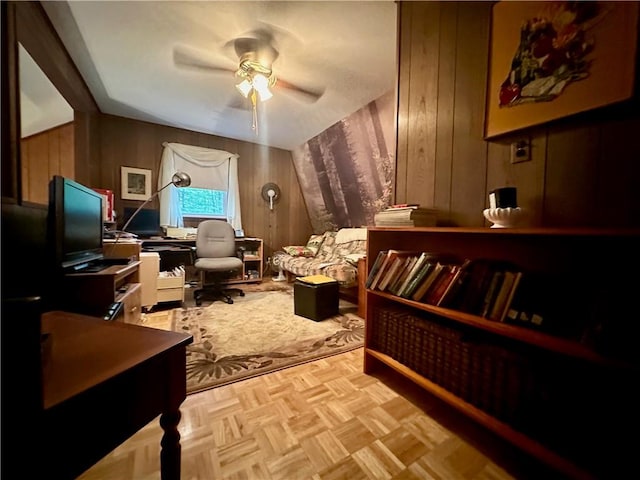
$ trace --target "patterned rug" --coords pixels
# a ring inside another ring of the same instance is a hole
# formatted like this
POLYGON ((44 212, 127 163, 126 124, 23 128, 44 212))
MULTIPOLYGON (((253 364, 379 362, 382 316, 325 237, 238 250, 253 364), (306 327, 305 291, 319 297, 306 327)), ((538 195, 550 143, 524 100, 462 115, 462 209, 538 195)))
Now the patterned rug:
POLYGON ((234 303, 214 302, 207 306, 173 309, 170 313, 171 328, 176 331, 188 332, 194 336, 194 342, 187 347, 187 393, 193 393, 320 358, 345 352, 363 346, 364 321, 356 315, 357 308, 352 304, 341 301, 339 314, 318 322, 294 314, 293 288, 281 288, 274 290, 246 292, 245 297, 234 297, 234 303))

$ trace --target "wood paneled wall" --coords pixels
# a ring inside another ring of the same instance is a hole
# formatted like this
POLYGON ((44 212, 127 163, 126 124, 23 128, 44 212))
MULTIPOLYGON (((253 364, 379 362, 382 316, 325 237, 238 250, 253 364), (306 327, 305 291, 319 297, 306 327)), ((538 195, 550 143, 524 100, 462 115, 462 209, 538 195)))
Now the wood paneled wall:
POLYGON ((438 209, 442 214, 442 223, 460 226, 487 226, 481 211, 488 206, 488 193, 496 187, 517 186, 519 204, 528 214, 527 223, 533 226, 640 226, 640 197, 637 193, 637 180, 640 176, 640 108, 636 100, 571 117, 489 141, 483 139, 490 19, 492 2, 401 2, 399 10, 400 37, 399 54, 398 155, 396 173, 396 202, 414 202, 438 209), (522 137, 531 138, 532 161, 510 164, 510 143, 522 137))
POLYGON ((21 140, 21 165, 22 199, 29 202, 41 204, 48 204, 48 183, 53 175, 60 175, 75 179, 74 130, 74 123, 68 123, 30 136, 21 140))
MULTIPOLYGON (((238 169, 243 228, 246 235, 264 239, 265 259, 283 246, 293 244, 305 244, 311 233, 311 226, 303 200, 289 151, 211 135, 108 115, 100 115, 97 130, 99 138, 95 138, 98 151, 99 162, 94 166, 89 183, 91 187, 113 189, 115 196, 115 208, 117 213, 122 215, 124 207, 138 207, 140 202, 120 199, 120 166, 127 166, 152 170, 152 186, 155 191, 164 142, 172 142, 228 151, 239 155, 238 169), (261 187, 269 181, 280 185, 281 195, 272 212, 261 196, 261 187)), ((150 206, 158 209, 158 202, 155 198, 150 206)))

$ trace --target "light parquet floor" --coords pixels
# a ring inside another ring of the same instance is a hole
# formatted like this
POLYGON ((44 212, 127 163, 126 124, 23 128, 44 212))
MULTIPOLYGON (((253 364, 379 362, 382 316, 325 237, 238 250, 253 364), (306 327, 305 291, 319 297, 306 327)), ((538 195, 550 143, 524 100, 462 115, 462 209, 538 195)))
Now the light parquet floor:
MULTIPOLYGON (((319 360, 188 396, 181 409, 182 479, 268 479, 272 480, 393 479, 448 479, 499 480, 517 478, 552 478, 540 466, 479 427, 474 427, 467 419, 413 385, 381 375, 372 376, 363 374, 363 349, 319 360)), ((157 418, 80 476, 81 480, 159 479, 161 429, 157 418)))

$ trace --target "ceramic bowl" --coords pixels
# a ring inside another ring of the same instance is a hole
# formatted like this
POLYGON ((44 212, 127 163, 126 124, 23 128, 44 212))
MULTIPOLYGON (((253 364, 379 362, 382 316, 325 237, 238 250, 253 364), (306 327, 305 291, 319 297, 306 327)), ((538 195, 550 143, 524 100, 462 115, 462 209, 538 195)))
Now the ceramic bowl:
POLYGON ((490 228, 508 228, 516 226, 522 218, 523 213, 520 207, 510 208, 488 208, 483 211, 484 217, 493 224, 490 228))

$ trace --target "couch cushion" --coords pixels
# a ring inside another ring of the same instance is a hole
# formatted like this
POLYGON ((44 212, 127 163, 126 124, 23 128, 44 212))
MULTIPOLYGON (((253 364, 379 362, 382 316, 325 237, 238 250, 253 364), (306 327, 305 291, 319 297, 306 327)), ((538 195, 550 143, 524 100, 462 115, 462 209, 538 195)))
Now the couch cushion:
POLYGON ((349 242, 357 240, 367 240, 367 228, 343 228, 337 231, 335 242, 336 244, 340 244, 349 242))
POLYGON ((284 246, 283 249, 287 254, 293 257, 305 257, 309 258, 315 256, 317 252, 305 246, 284 246))
POLYGON ((305 247, 313 254, 309 256, 315 256, 318 252, 325 239, 325 234, 312 234, 309 239, 305 247))

